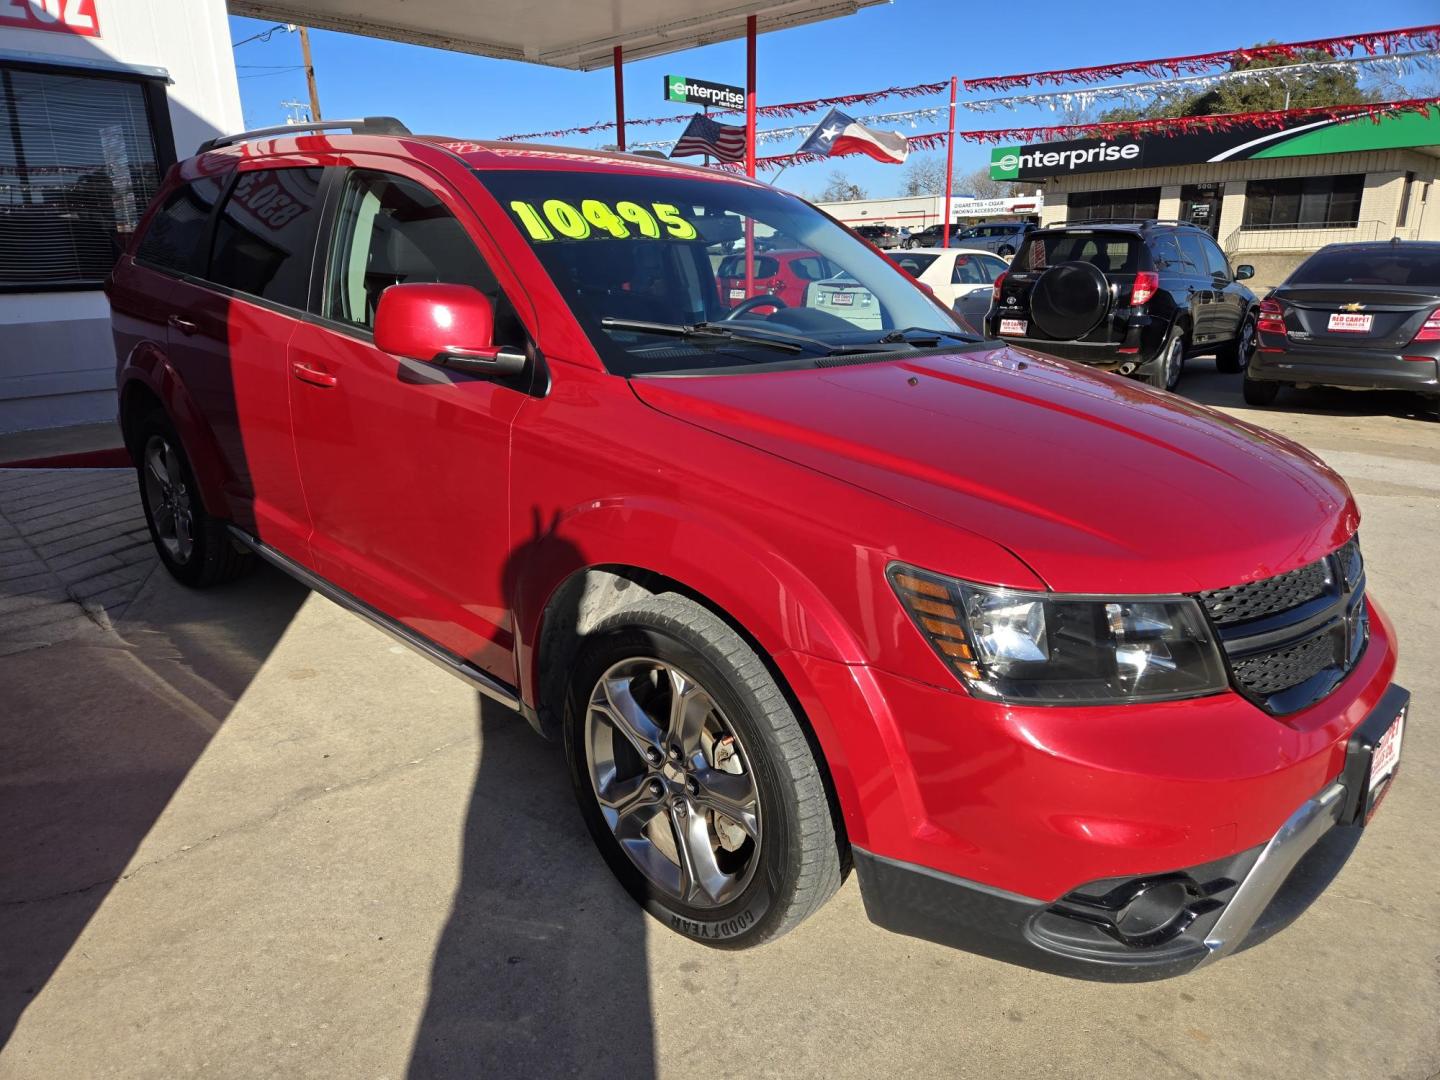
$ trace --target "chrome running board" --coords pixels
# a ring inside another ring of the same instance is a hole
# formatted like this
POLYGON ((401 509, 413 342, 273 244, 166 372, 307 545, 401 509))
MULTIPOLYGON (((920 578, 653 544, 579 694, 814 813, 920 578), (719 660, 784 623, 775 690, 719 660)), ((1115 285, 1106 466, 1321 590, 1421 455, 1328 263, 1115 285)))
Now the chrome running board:
POLYGON ((307 587, 342 607, 360 616, 375 627, 445 670, 467 682, 482 694, 515 711, 525 713, 518 691, 415 631, 393 619, 351 594, 341 589, 280 552, 231 524, 228 531, 236 542, 307 587))

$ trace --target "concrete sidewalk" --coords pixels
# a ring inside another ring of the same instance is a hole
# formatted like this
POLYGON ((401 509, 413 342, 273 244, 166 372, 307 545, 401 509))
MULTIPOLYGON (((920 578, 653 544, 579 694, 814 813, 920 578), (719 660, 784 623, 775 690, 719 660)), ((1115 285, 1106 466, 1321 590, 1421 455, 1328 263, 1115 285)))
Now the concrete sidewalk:
MULTIPOLYGON (((1415 694, 1401 778, 1347 868, 1301 921, 1264 945, 1182 980, 1130 987, 1064 981, 886 933, 867 923, 854 881, 798 932, 756 952, 726 953, 686 942, 643 916, 612 880, 579 820, 559 750, 352 616, 269 571, 203 594, 180 589, 163 573, 142 574, 131 596, 78 634, 0 659, 0 1039, 0 1078, 73 1077, 878 1077, 1434 1077, 1440 1068, 1440 927, 1429 913, 1440 897, 1432 811, 1440 797, 1440 741, 1432 717, 1440 702, 1440 616, 1430 538, 1440 534, 1440 427, 1404 418, 1404 402, 1296 395, 1282 411, 1243 410, 1235 381, 1199 365, 1181 389, 1305 441, 1349 478, 1362 505, 1370 587, 1399 627, 1402 680, 1415 694)), ((0 568, 19 549, 0 540, 0 568)))

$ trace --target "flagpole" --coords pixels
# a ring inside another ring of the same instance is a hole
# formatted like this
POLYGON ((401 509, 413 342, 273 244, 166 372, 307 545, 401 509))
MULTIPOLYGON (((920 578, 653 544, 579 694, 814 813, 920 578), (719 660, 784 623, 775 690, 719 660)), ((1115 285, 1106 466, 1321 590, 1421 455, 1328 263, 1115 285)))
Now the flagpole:
POLYGON ((953 183, 955 124, 956 118, 956 105, 958 77, 952 75, 950 89, 949 116, 949 125, 947 143, 947 167, 944 198, 944 221, 942 243, 942 248, 948 248, 950 233, 952 206, 951 202, 953 183))
MULTIPOLYGON (((746 17, 746 40, 747 62, 746 89, 746 176, 753 178, 756 174, 756 45, 757 17, 753 14, 746 17)), ((754 294, 754 228, 753 219, 747 215, 745 225, 745 268, 746 280, 745 291, 747 300, 754 294)))
POLYGON ((615 106, 617 137, 617 149, 622 152, 626 151, 626 141, 623 72, 623 53, 621 45, 615 45, 613 51, 613 59, 615 94, 615 106))

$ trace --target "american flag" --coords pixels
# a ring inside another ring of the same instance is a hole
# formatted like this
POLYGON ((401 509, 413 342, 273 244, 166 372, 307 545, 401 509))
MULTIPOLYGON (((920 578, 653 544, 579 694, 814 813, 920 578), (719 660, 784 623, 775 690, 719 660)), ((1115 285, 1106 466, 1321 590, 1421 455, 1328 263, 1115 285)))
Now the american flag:
POLYGON ((723 162, 741 162, 745 155, 745 131, 743 127, 721 124, 696 113, 670 152, 669 157, 710 155, 723 162))

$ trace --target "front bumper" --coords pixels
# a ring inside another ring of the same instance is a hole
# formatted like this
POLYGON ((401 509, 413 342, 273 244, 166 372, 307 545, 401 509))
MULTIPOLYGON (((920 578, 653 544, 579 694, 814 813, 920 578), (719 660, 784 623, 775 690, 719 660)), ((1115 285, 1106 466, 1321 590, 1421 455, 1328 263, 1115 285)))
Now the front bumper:
POLYGON ((1280 351, 1265 351, 1270 347, 1263 339, 1250 361, 1247 377, 1253 381, 1276 381, 1294 384, 1308 384, 1357 389, 1395 389, 1430 394, 1440 393, 1440 361, 1433 359, 1406 359, 1400 353, 1355 349, 1308 350, 1291 342, 1280 351))
POLYGON ((855 848, 854 859, 868 916, 885 928, 1055 974, 1102 981, 1147 981, 1180 975, 1269 937, 1299 916, 1339 872, 1358 841, 1361 829, 1394 778, 1393 772, 1378 791, 1369 790, 1371 755, 1383 735, 1408 706, 1409 693, 1392 684, 1346 743, 1345 766, 1339 776, 1296 808, 1266 843, 1199 866, 1088 882, 1049 903, 855 848))

